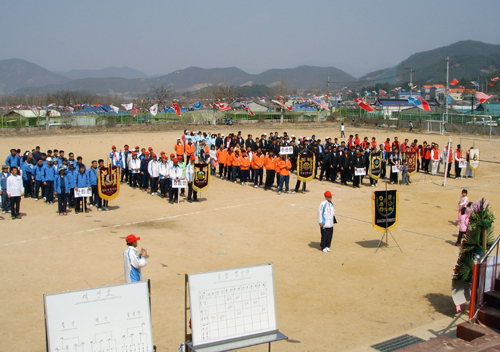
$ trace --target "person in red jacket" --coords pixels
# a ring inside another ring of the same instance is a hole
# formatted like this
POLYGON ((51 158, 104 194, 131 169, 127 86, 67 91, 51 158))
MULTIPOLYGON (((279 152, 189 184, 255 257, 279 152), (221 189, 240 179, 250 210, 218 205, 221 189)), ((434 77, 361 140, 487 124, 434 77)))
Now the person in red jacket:
POLYGON ((392 149, 394 149, 394 147, 397 147, 398 150, 401 151, 401 146, 399 140, 398 142, 398 137, 395 137, 393 142, 392 145, 392 149))

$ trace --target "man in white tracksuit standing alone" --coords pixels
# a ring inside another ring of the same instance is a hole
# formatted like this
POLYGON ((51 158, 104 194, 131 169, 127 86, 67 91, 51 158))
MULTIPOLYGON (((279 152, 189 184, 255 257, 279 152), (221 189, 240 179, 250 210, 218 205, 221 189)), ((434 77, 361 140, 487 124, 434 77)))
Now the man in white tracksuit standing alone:
POLYGON ((146 260, 147 252, 144 248, 138 251, 137 246, 137 241, 141 239, 132 234, 128 236, 127 235, 126 240, 128 248, 123 252, 124 265, 125 279, 127 283, 141 281, 141 268, 147 265, 146 260))
POLYGON ((327 191, 324 193, 325 199, 320 205, 318 209, 318 213, 317 218, 319 225, 321 233, 321 241, 320 245, 321 249, 324 253, 330 252, 330 248, 333 235, 333 228, 335 221, 335 210, 334 205, 332 202, 332 195, 330 191, 327 191))

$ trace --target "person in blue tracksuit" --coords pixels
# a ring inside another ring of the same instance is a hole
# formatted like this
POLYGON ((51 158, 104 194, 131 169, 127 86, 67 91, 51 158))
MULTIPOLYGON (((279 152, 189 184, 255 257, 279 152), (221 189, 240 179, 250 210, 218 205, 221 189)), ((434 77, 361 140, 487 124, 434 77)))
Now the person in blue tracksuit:
POLYGON ((75 164, 73 163, 69 163, 67 168, 66 173, 69 177, 70 185, 70 191, 67 196, 68 200, 67 204, 68 208, 74 208, 75 204, 74 189, 75 188, 76 176, 78 174, 78 170, 75 168, 75 164))
POLYGON ((132 154, 129 150, 129 146, 125 144, 124 149, 124 150, 121 154, 120 160, 121 172, 121 183, 125 182, 126 183, 131 183, 131 175, 128 166, 130 159, 132 159, 132 154))
POLYGON ((52 159, 48 156, 46 160, 48 165, 48 166, 45 170, 44 181, 43 179, 46 189, 45 187, 45 192, 46 204, 53 204, 54 196, 54 183, 57 172, 56 168, 52 164, 52 159))
POLYGON ((97 161, 93 160, 91 164, 91 166, 87 171, 87 176, 89 184, 92 190, 92 196, 91 196, 89 201, 91 209, 94 206, 98 207, 98 192, 97 165, 97 161))
POLYGON ((11 149, 10 152, 11 153, 6 159, 5 164, 9 166, 10 170, 14 167, 20 168, 21 164, 21 159, 19 155, 17 153, 16 149, 11 149))
POLYGON ((141 165, 140 169, 141 179, 141 187, 143 191, 147 191, 149 187, 149 181, 150 177, 148 169, 149 163, 150 160, 151 162, 150 154, 149 152, 145 152, 143 156, 141 156, 141 165))
POLYGON ((28 159, 27 157, 23 157, 23 159, 25 158, 27 159, 23 162, 21 167, 23 183, 25 191, 24 193, 25 197, 25 198, 32 197, 34 198, 33 177, 33 159, 28 159))
MULTIPOLYGON (((91 188, 89 183, 87 174, 85 171, 85 167, 82 163, 79 167, 79 170, 76 176, 75 180, 74 189, 77 190, 80 188, 91 188)), ((83 211, 88 212, 88 211, 86 203, 86 198, 88 197, 82 197, 76 198, 75 196, 75 214, 77 214, 81 211, 83 211), (81 208, 81 203, 83 203, 83 205, 81 208)))
POLYGON ((45 184, 44 186, 45 171, 47 167, 44 163, 44 159, 38 159, 37 164, 34 166, 33 171, 33 176, 35 184, 35 188, 34 195, 35 201, 38 201, 40 187, 41 189, 41 197, 45 197, 45 184))
POLYGON ((7 192, 7 178, 12 174, 8 171, 10 166, 6 165, 2 165, 2 171, 0 175, 0 187, 1 199, 2 213, 5 214, 10 208, 10 203, 7 192))
POLYGON ((56 192, 58 196, 58 211, 60 216, 67 215, 67 204, 68 194, 72 191, 71 187, 72 183, 70 179, 72 174, 66 173, 67 169, 66 166, 61 166, 59 169, 59 174, 55 177, 54 187, 56 192))

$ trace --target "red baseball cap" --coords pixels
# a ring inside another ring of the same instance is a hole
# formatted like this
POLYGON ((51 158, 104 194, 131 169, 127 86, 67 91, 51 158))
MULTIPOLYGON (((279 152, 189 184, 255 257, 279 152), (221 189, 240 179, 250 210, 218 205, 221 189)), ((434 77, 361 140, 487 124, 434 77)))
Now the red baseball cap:
POLYGON ((195 160, 195 156, 193 156, 195 155, 191 156, 191 160, 195 160))
POLYGON ((164 155, 166 153, 163 151, 161 151, 161 155, 164 155))
POLYGON ((324 194, 325 197, 332 197, 332 195, 330 191, 326 191, 324 194))
POLYGON ((137 153, 136 152, 132 152, 132 155, 137 155, 137 153))
POLYGON ((146 151, 145 154, 145 155, 149 155, 150 153, 146 151))
POLYGON ((152 157, 156 157, 156 154, 154 153, 153 152, 152 157))
POLYGON ((173 162, 178 162, 178 160, 179 159, 175 158, 174 157, 173 162))
POLYGON ((136 146, 135 149, 139 149, 139 146, 136 146))
POLYGON ((162 159, 167 159, 167 156, 166 155, 162 155, 162 159))
POLYGON ((114 145, 113 144, 112 149, 116 149, 116 146, 114 145))
POLYGON ((130 147, 126 146, 123 148, 128 150, 129 148, 130 147))
POLYGON ((131 243, 137 241, 141 239, 140 237, 136 237, 135 235, 131 234, 130 235, 126 237, 126 241, 127 243, 131 243))
POLYGON ((170 157, 174 157, 175 155, 176 154, 172 153, 171 152, 170 157))
POLYGON ((153 148, 151 147, 149 147, 148 150, 153 150, 153 148))

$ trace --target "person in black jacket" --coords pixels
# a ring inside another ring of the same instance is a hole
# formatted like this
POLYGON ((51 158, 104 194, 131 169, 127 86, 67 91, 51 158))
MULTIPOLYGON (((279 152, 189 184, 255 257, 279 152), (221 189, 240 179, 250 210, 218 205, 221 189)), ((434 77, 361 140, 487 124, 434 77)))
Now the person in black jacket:
POLYGON ((319 180, 322 181, 324 176, 327 181, 329 178, 330 170, 332 162, 331 154, 331 147, 327 146, 325 150, 321 153, 319 153, 319 159, 318 157, 320 167, 321 169, 320 173, 319 180))
POLYGON ((336 183, 337 174, 339 169, 340 160, 341 152, 336 149, 338 148, 334 146, 332 149, 331 163, 330 170, 330 180, 335 183, 336 183))
POLYGON ((220 133, 218 133, 218 134, 215 141, 215 144, 217 151, 223 143, 223 135, 222 137, 220 133))
POLYGON ((352 164, 353 182, 353 188, 360 188, 360 184, 361 178, 363 176, 357 176, 355 175, 355 171, 359 169, 364 169, 366 173, 365 160, 363 154, 362 156, 360 151, 356 151, 354 158, 351 159, 352 164))
POLYGON ((348 149, 345 149, 343 155, 341 155, 340 160, 341 180, 341 184, 343 185, 347 185, 347 181, 349 180, 350 176, 350 158, 351 156, 348 149))
POLYGON ((253 136, 250 134, 249 133, 247 140, 245 142, 245 149, 249 149, 247 148, 250 147, 252 151, 256 150, 255 145, 255 141, 253 140, 253 136))

